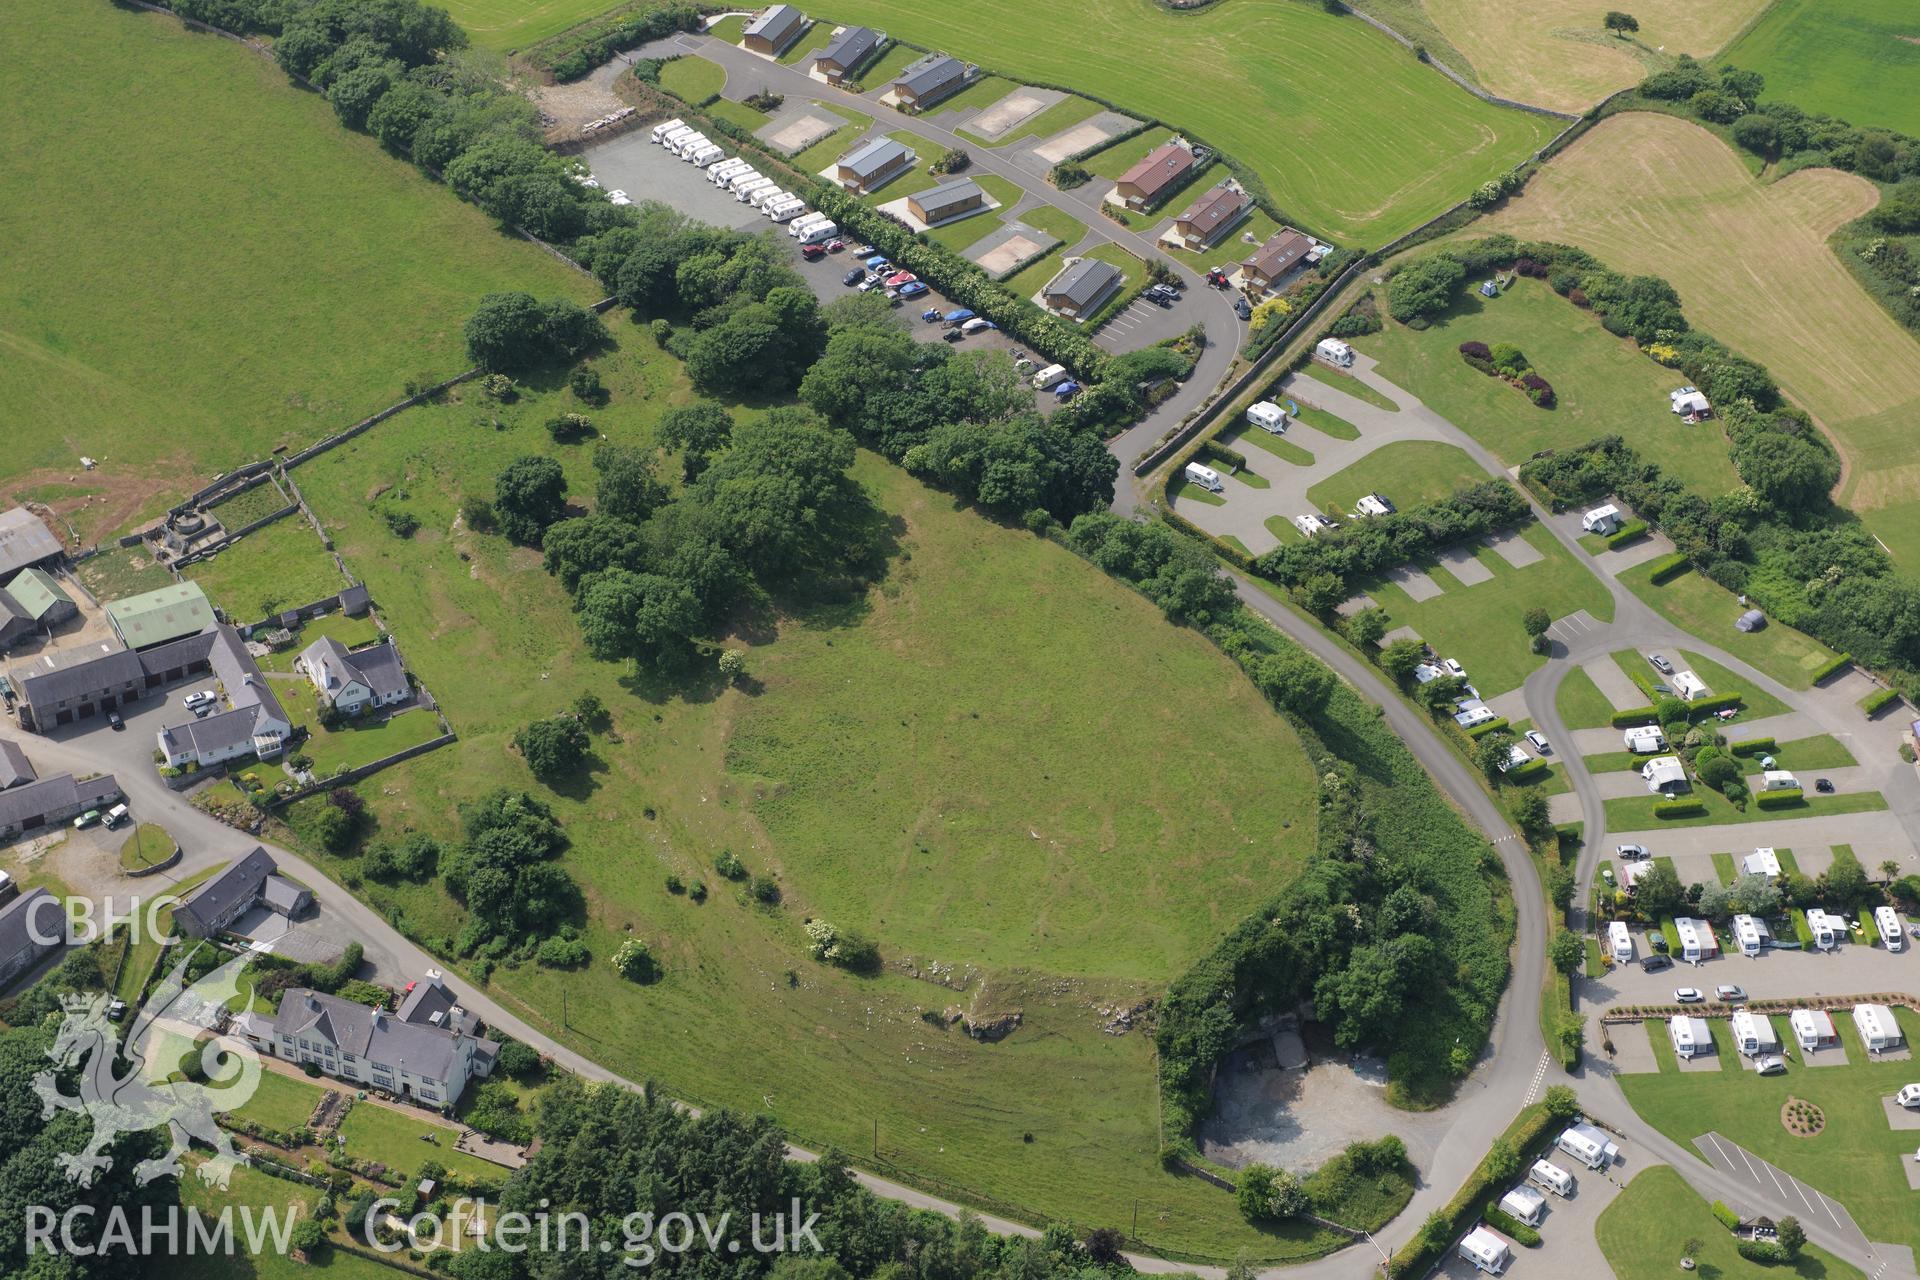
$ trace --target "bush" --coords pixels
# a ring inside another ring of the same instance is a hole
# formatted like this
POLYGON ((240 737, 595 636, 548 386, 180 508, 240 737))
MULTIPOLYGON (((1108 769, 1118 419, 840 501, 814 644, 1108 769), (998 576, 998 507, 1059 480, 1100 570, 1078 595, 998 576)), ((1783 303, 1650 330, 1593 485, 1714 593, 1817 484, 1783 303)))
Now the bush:
POLYGON ((1737 692, 1710 696, 1690 701, 1685 704, 1688 714, 1695 717, 1724 710, 1737 708, 1742 704, 1743 695, 1737 692))
POLYGON ((635 938, 627 938, 621 945, 614 955, 612 963, 617 972, 627 980, 642 983, 650 982, 658 976, 658 967, 646 944, 635 938))
POLYGON ((722 876, 730 880, 738 881, 746 878, 747 870, 737 856, 730 850, 723 850, 716 859, 715 868, 722 876))
POLYGON ((1525 1246, 1531 1248, 1539 1247, 1543 1239, 1538 1232, 1499 1208, 1497 1200, 1489 1200, 1482 1215, 1489 1226, 1525 1246))
POLYGON ((1503 777, 1507 783, 1517 785, 1524 785, 1545 777, 1550 771, 1551 766, 1544 760, 1536 758, 1524 765, 1518 766, 1507 772, 1503 777))
POLYGON ((1804 795, 1801 789, 1794 788, 1782 790, 1762 791, 1755 794, 1755 801, 1761 809, 1772 809, 1793 807, 1804 803, 1804 795))
POLYGON ((1776 1242, 1764 1240, 1743 1239, 1736 1242, 1736 1249, 1743 1259, 1763 1265, 1785 1265, 1793 1261, 1786 1249, 1776 1242))
POLYGON ((1649 526, 1645 520, 1634 519, 1605 539, 1608 549, 1616 549, 1635 541, 1647 534, 1649 526))
POLYGON ((410 538, 418 531, 420 524, 418 517, 408 510, 401 508, 387 508, 382 513, 382 517, 390 532, 395 536, 403 539, 410 538))
POLYGON ((1845 653, 1841 653, 1814 670, 1811 674, 1811 680, 1816 685, 1840 671, 1852 662, 1851 656, 1845 653))
POLYGON ((513 742, 536 777, 548 781, 568 775, 578 769, 590 746, 589 734, 579 718, 570 713, 532 722, 516 733, 513 742))
POLYGON ((1860 705, 1865 714, 1870 717, 1889 704, 1897 700, 1900 695, 1896 690, 1889 688, 1878 689, 1861 699, 1860 705))
POLYGON ((577 939, 554 937, 543 940, 536 952, 536 961, 546 967, 568 969, 582 967, 590 958, 586 945, 577 939))
POLYGON ((1768 736, 1744 739, 1730 742, 1726 750, 1735 755, 1754 755, 1771 753, 1777 749, 1776 738, 1768 736))
POLYGON ((1693 796, 1659 801, 1654 805, 1655 818, 1667 820, 1700 816, 1706 812, 1704 802, 1693 796))
POLYGON ((1730 1231, 1738 1228, 1741 1221, 1738 1214, 1723 1202, 1715 1200, 1710 1207, 1713 1215, 1724 1226, 1730 1231))
POLYGON ((1509 731, 1511 727, 1509 720, 1502 718, 1496 719, 1474 727, 1465 731, 1470 738, 1477 740, 1489 734, 1502 731, 1509 731))
POLYGON ((295 803, 287 811, 287 822, 301 838, 331 853, 342 854, 353 844, 359 825, 354 816, 331 802, 330 797, 314 796, 295 803))
POLYGON ((1611 727, 1621 729, 1655 724, 1659 721, 1653 706, 1616 710, 1609 719, 1611 727))
POLYGON ((1063 161, 1053 166, 1048 175, 1049 180, 1058 190, 1070 190, 1090 182, 1094 176, 1091 171, 1081 164, 1069 161, 1063 161))
POLYGON ((1491 350, 1488 345, 1482 342, 1469 340, 1458 345, 1458 352, 1470 361, 1477 360, 1491 362, 1491 350))
POLYGON ((462 522, 471 530, 478 533, 491 532, 497 525, 496 517, 491 502, 478 496, 468 496, 461 501, 460 512, 462 522))
POLYGON ((1661 585, 1671 580, 1687 570, 1691 566, 1688 557, 1683 553, 1676 552, 1654 562, 1650 575, 1650 582, 1655 585, 1661 585))

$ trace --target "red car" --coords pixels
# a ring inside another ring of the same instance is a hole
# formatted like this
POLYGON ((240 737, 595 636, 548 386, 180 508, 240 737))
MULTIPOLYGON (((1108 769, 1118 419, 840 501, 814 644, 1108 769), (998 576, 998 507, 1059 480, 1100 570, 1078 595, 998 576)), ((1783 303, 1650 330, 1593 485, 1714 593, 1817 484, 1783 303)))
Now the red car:
POLYGON ((842 251, 846 248, 844 240, 838 239, 832 239, 827 243, 826 248, 827 252, 832 253, 837 253, 842 251))
POLYGON ((827 251, 823 245, 816 243, 802 245, 801 250, 803 258, 810 261, 824 257, 827 251))
POLYGON ((891 276, 887 277, 883 284, 890 288, 897 288, 903 285, 917 281, 917 276, 907 271, 900 271, 891 276))

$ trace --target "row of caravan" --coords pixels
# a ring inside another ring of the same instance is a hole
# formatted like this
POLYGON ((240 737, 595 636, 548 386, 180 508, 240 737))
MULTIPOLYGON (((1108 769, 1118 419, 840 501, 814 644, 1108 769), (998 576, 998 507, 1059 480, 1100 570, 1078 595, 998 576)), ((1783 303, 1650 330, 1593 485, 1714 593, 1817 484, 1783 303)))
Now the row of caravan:
MULTIPOLYGON (((736 200, 750 204, 774 222, 789 224, 808 212, 805 202, 782 188, 772 179, 762 176, 743 157, 727 157, 724 150, 697 129, 676 118, 654 126, 651 132, 652 141, 697 167, 707 170, 709 178, 715 185, 734 194, 736 200)), ((830 231, 822 240, 831 238, 830 231)))

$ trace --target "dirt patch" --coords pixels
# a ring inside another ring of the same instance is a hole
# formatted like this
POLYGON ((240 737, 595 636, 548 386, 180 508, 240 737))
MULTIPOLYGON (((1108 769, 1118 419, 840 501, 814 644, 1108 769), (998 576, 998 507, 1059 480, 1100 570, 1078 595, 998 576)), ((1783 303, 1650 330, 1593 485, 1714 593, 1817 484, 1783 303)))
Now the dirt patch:
POLYGON ((1780 1117, 1782 1125, 1793 1135, 1808 1138, 1816 1136, 1824 1129, 1825 1119, 1823 1110, 1812 1102, 1790 1096, 1781 1108, 1780 1117))
POLYGON ((999 278, 1041 251, 1043 243, 1023 235, 1016 234, 982 255, 978 260, 978 265, 991 276, 999 278))
POLYGON ((34 500, 29 503, 69 548, 91 546, 119 533, 145 516, 161 514, 170 500, 206 482, 177 464, 146 463, 136 475, 118 471, 109 463, 90 471, 79 469, 44 469, 17 477, 8 484, 7 493, 17 496, 32 495, 34 500))

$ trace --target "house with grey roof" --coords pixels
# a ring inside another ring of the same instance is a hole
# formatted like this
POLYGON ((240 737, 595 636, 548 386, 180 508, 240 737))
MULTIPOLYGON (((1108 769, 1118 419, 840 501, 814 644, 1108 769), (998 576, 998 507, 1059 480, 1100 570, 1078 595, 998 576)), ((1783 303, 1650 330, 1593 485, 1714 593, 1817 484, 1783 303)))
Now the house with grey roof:
POLYGON ((0 589, 0 651, 4 651, 21 641, 39 634, 39 630, 31 614, 13 599, 8 592, 0 589))
POLYGON ((35 780, 37 776, 25 754, 18 745, 9 740, 0 739, 0 790, 6 790, 35 780))
POLYGON ((212 671, 210 656, 215 636, 206 631, 136 653, 108 641, 36 656, 32 663, 16 666, 11 676, 18 695, 15 713, 22 728, 41 732, 113 710, 173 682, 212 671))
POLYGON ((249 854, 211 878, 174 909, 175 924, 186 936, 205 939, 226 929, 255 906, 263 906, 292 920, 305 912, 312 904, 311 892, 278 874, 277 862, 258 845, 249 854))
POLYGON ((190 762, 203 768, 250 755, 272 760, 282 752, 293 724, 235 629, 222 623, 213 631, 207 659, 228 707, 196 718, 187 713, 181 721, 161 729, 156 737, 167 766, 177 768, 190 762))
POLYGON ((470 1080, 490 1075, 500 1045, 479 1035, 480 1022, 459 1006, 436 969, 414 985, 397 1011, 389 1012, 303 988, 287 989, 269 1029, 254 1024, 248 1033, 279 1058, 303 1065, 311 1063, 328 1075, 392 1093, 398 1097, 439 1108, 456 1103, 470 1080))
POLYGON ((813 55, 811 69, 814 76, 835 85, 853 77, 857 70, 876 50, 884 38, 882 34, 866 26, 850 26, 841 29, 827 44, 813 55))
POLYGON ((842 187, 860 194, 869 194, 912 166, 916 154, 900 141, 887 137, 880 137, 859 146, 839 159, 835 167, 835 177, 842 187))
POLYGON ((23 569, 52 562, 63 554, 62 545, 45 523, 24 506, 0 511, 0 581, 23 569))
POLYGON ((390 638, 351 652, 332 637, 323 636, 301 653, 295 666, 307 675, 322 706, 330 706, 341 713, 357 715, 370 707, 382 708, 406 701, 411 692, 403 665, 390 638))
POLYGON ((43 888, 36 888, 21 895, 0 908, 0 991, 22 974, 61 945, 67 928, 61 901, 43 888))
POLYGON ((1091 257, 1084 257, 1064 268, 1045 285, 1042 292, 1044 306, 1058 314, 1076 320, 1083 320, 1092 315, 1118 291, 1124 280, 1123 272, 1111 264, 1091 257))
POLYGON ((905 110, 921 111, 960 90, 973 78, 978 69, 946 54, 931 53, 907 66, 891 83, 889 91, 896 105, 905 110))
POLYGON ((745 49, 776 58, 790 48, 811 25, 805 14, 793 5, 780 3, 761 11, 744 27, 741 44, 745 49))
POLYGON ((122 792, 113 774, 103 774, 87 779, 78 779, 68 773, 42 779, 30 779, 0 790, 0 840, 10 840, 42 827, 56 826, 92 809, 108 807, 122 798, 122 792))

